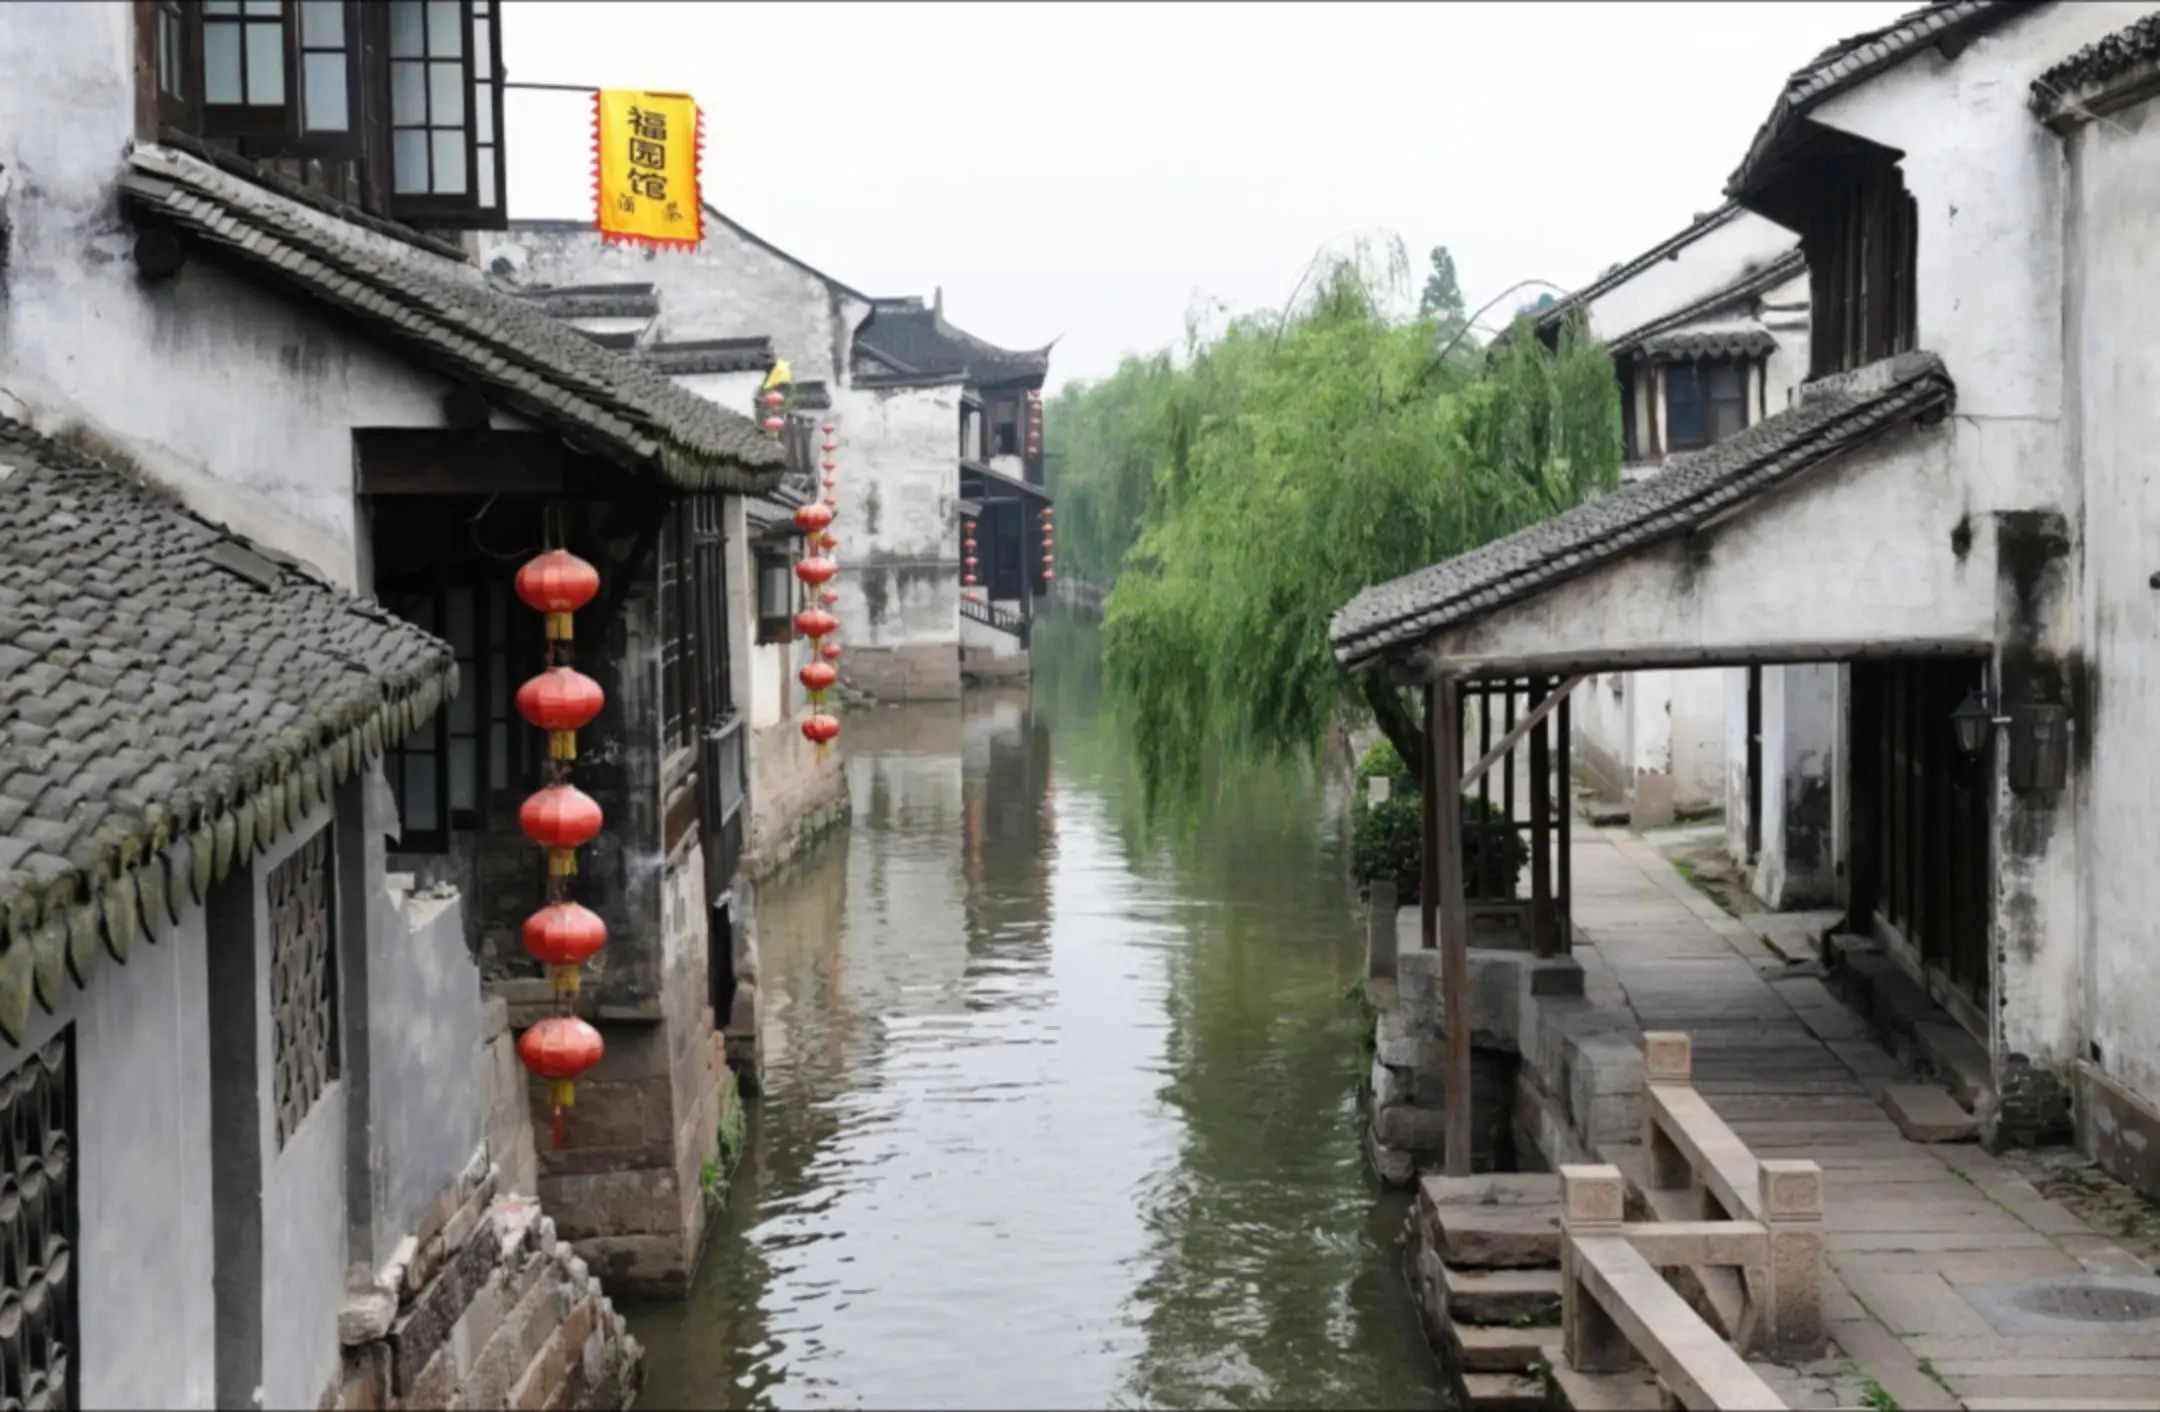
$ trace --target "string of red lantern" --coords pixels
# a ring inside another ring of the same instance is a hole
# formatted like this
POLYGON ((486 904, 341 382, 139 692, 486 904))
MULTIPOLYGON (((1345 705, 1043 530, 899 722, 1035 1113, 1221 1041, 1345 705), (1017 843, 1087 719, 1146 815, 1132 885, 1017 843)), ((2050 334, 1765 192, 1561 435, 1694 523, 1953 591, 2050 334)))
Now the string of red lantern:
POLYGON ((973 556, 977 546, 975 520, 964 520, 962 547, 964 554, 962 583, 965 597, 979 601, 980 595, 969 591, 977 585, 979 580, 975 572, 976 560, 973 556))
POLYGON ((1042 526, 1042 537, 1041 578, 1046 583, 1054 581, 1054 557, 1052 552, 1054 541, 1053 507, 1046 506, 1038 513, 1042 526))
POLYGON ((515 700, 521 717, 548 735, 550 780, 520 807, 520 829, 547 852, 548 902, 525 922, 520 937, 529 953, 546 965, 558 1011, 525 1029, 518 1042, 518 1055, 527 1070, 548 1083, 553 1114, 553 1141, 558 1150, 564 1142, 564 1110, 574 1103, 575 1080, 601 1059, 605 1047, 599 1032, 572 1012, 579 989, 580 967, 602 949, 608 933, 600 916, 568 898, 569 880, 576 875, 576 850, 597 836, 604 822, 600 806, 569 781, 571 764, 576 758, 576 733, 596 719, 606 701, 600 686, 570 665, 574 615, 597 595, 600 578, 591 565, 560 548, 551 548, 522 566, 515 579, 515 592, 528 607, 543 614, 548 665, 519 689, 515 700))
MULTIPOLYGON (((839 601, 839 591, 830 584, 839 567, 827 554, 839 544, 829 528, 836 517, 836 428, 831 422, 821 425, 824 497, 796 510, 795 524, 814 553, 797 561, 794 572, 807 594, 815 592, 818 604, 829 605, 839 601)), ((808 693, 814 711, 801 722, 802 735, 816 746, 821 760, 840 731, 839 720, 825 709, 826 694, 838 680, 834 663, 841 649, 830 638, 838 629, 838 619, 823 606, 806 606, 794 618, 795 630, 809 641, 813 657, 800 668, 797 677, 808 693)))

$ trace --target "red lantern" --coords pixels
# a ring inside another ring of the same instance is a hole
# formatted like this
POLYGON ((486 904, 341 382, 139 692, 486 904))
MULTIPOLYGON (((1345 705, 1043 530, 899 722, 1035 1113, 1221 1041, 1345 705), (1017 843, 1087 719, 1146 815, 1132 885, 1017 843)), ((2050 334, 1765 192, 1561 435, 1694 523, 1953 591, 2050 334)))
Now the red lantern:
POLYGON ((785 403, 785 394, 777 388, 766 390, 763 395, 764 406, 777 409, 785 403))
POLYGON ((827 438, 821 445, 821 449, 825 456, 832 456, 837 450, 837 443, 828 436, 827 438))
POLYGON ((819 535, 816 542, 821 548, 828 550, 836 548, 839 542, 836 536, 828 531, 819 535))
POLYGON ((819 650, 820 656, 827 662, 837 661, 842 654, 842 645, 835 641, 826 641, 820 645, 819 650))
POLYGON ((574 1104, 574 1080, 597 1064, 604 1055, 604 1043, 597 1030, 583 1020, 573 1016, 550 1016, 529 1027, 518 1039, 518 1054, 528 1071, 548 1082, 553 1114, 554 1145, 559 1149, 563 1142, 563 1109, 574 1104))
POLYGON ((977 548, 977 540, 971 536, 963 540, 963 546, 964 550, 971 552, 977 548))
POLYGON ((1041 577, 1045 583, 1054 581, 1055 576, 1053 572, 1046 568, 1043 572, 1041 577))
POLYGON ((546 615, 546 635, 550 640, 570 640, 572 615, 592 601, 599 589, 599 575, 591 565, 562 549, 546 551, 523 565, 515 578, 515 592, 528 607, 546 615))
POLYGON ((970 573, 963 576, 963 585, 971 587, 977 584, 978 580, 974 574, 970 573))
POLYGON ((976 526, 975 522, 972 519, 964 521, 964 533, 971 536, 974 534, 976 526))
POLYGON ((579 967, 601 949, 607 938, 606 924, 598 915, 574 902, 555 902, 533 913, 522 926, 522 941, 526 951, 547 965, 558 997, 576 996, 579 988, 579 967))
POLYGON ((762 425, 768 435, 776 436, 785 427, 784 419, 776 415, 766 417, 762 425))
POLYGON ((528 723, 549 733, 550 759, 561 760, 575 759, 575 732, 590 724, 604 707, 604 694, 598 684, 570 667, 551 667, 521 686, 515 697, 518 712, 528 723))
POLYGON ((824 487, 829 491, 836 488, 837 482, 834 477, 829 476, 824 478, 823 483, 824 487))
POLYGON ((1054 556, 1046 553, 1043 557, 1042 561, 1046 569, 1050 566, 1054 564, 1054 556))
POLYGON ((840 723, 835 717, 818 711, 802 721, 801 730, 804 737, 818 746, 821 756, 840 730, 840 723))
POLYGON ((805 534, 815 534, 825 530, 834 520, 834 512, 830 506, 817 503, 802 505, 794 511, 793 520, 798 529, 805 534))
POLYGON ((1050 519, 1053 514, 1053 508, 1046 506, 1039 513, 1039 518, 1046 520, 1050 519))
POLYGON ((830 459, 827 459, 822 462, 822 470, 828 474, 832 472, 836 469, 836 462, 830 459))
POLYGON ((829 605, 837 603, 840 598, 839 590, 829 587, 821 589, 818 596, 820 602, 829 605))
POLYGON ((815 640, 837 631, 838 623, 832 614, 821 609, 810 609, 795 615, 794 626, 798 634, 815 640))
POLYGON ((798 674, 801 684, 815 696, 832 687, 837 679, 837 670, 825 661, 812 661, 800 668, 798 674))
POLYGON ((573 785, 547 785, 530 796, 520 808, 520 826, 527 838, 548 850, 550 876, 563 877, 575 874, 575 850, 598 835, 604 820, 599 805, 573 785))
POLYGON ((803 583, 813 586, 821 585, 831 579, 837 571, 837 565, 831 560, 819 556, 798 561, 794 567, 795 576, 803 583))
POLYGON ((821 432, 828 438, 832 436, 836 430, 836 425, 828 421, 821 425, 821 432))
POLYGON ((978 564, 978 557, 971 555, 965 558, 963 562, 971 570, 975 568, 978 564))

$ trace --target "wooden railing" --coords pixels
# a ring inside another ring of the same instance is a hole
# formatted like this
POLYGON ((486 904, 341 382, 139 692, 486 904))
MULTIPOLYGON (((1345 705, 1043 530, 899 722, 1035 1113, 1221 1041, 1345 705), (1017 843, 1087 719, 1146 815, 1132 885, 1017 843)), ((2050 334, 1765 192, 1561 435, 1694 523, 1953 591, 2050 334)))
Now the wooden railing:
POLYGON ((1018 638, 1024 647, 1028 644, 1030 633, 1030 620, 1024 615, 999 607, 993 603, 963 594, 961 598, 961 611, 964 616, 994 629, 1008 633, 1018 638))
POLYGON ((1822 1173, 1815 1161, 1757 1159, 1691 1086, 1691 1043, 1685 1033, 1646 1033, 1644 1143, 1649 1164, 1642 1191, 1655 1219, 1627 1221, 1627 1179, 1614 1165, 1563 1166, 1563 1350, 1574 1372, 1617 1373, 1646 1362, 1682 1406, 1707 1409, 1780 1409, 1786 1405, 1748 1364, 1742 1354, 1801 1362, 1820 1356, 1824 1332, 1819 1290, 1822 1249, 1822 1173), (1692 1271, 1734 1336, 1731 1343, 1683 1298, 1663 1272, 1692 1271), (1710 1274, 1736 1271, 1735 1287, 1720 1300, 1710 1274))

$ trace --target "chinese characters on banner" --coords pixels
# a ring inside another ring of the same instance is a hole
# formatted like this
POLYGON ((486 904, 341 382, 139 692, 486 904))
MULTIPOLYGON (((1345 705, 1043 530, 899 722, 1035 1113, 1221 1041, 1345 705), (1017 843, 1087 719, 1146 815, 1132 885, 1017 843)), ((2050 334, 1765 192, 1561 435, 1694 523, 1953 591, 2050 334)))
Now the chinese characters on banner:
POLYGON ((695 100, 686 95, 629 90, 600 90, 595 96, 596 224, 604 240, 694 250, 702 240, 700 173, 702 141, 701 118, 695 100))

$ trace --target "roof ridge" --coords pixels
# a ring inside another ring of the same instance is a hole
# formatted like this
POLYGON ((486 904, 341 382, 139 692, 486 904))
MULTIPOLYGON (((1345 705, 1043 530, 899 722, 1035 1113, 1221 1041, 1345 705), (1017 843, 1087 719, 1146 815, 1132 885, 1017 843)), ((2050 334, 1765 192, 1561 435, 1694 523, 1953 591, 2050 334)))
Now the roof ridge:
POLYGON ((1752 297, 1785 282, 1806 268, 1805 253, 1796 246, 1767 264, 1742 274, 1729 284, 1691 304, 1643 323, 1609 340, 1606 345, 1608 352, 1617 353, 1679 325, 1723 310, 1726 306, 1752 297))

